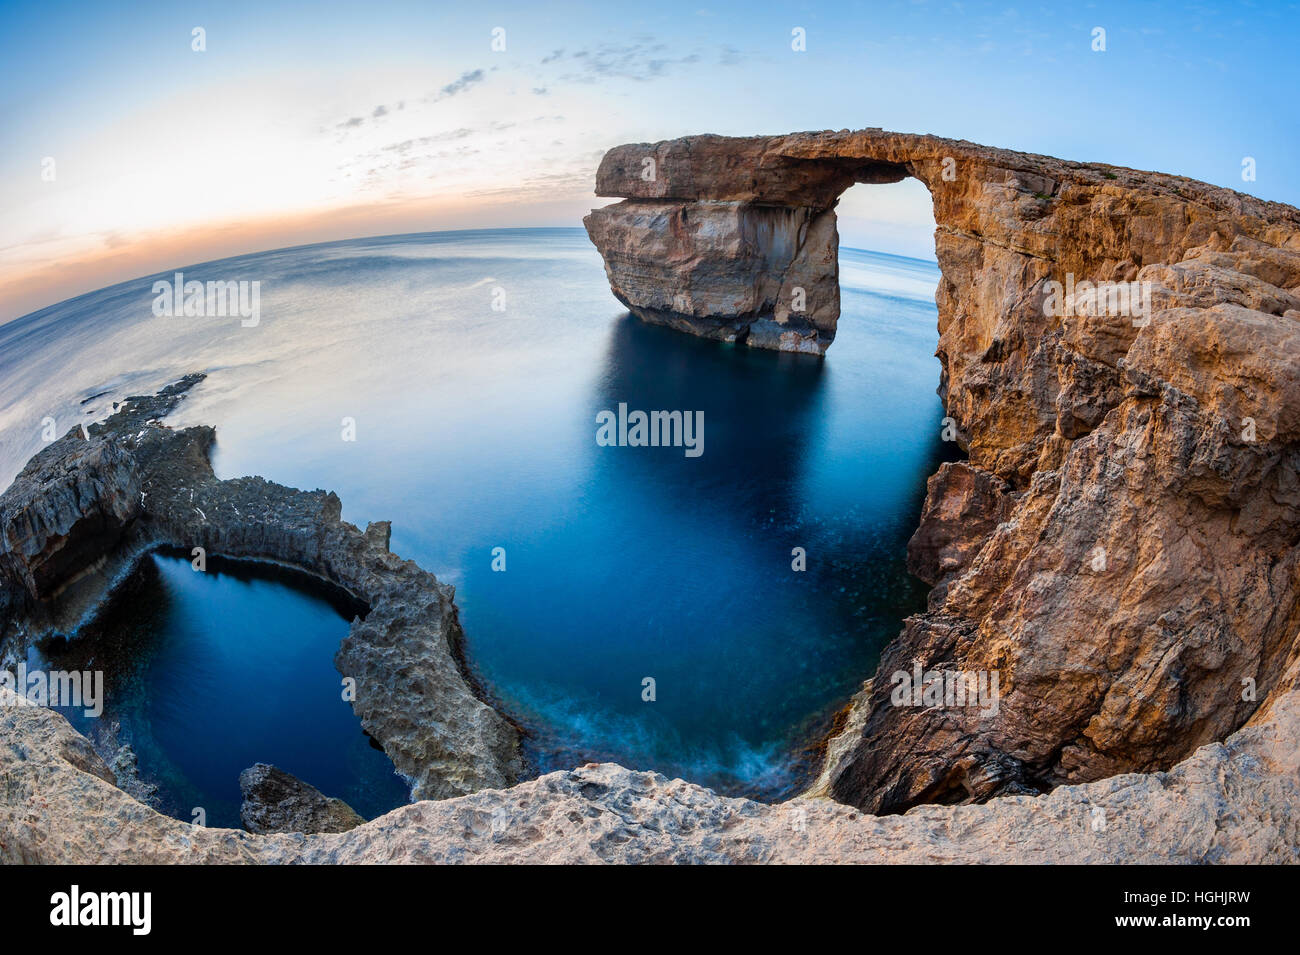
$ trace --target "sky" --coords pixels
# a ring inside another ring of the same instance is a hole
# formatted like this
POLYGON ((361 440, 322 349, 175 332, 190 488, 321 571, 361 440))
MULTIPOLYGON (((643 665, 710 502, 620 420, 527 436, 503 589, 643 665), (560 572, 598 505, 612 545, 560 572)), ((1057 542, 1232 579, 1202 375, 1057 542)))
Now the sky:
MULTIPOLYGON (((236 254, 357 236, 509 226, 578 226, 585 211, 608 202, 593 195, 595 166, 608 147, 706 132, 737 135, 876 126, 1183 175, 1300 206, 1299 3, 889 3, 533 2, 195 3, 0 2, 0 321, 133 277, 236 254), (1243 158, 1255 159, 1256 180, 1242 179, 1243 158), (794 29, 804 30, 805 50, 792 49, 794 29), (1105 30, 1105 50, 1094 50, 1097 27, 1105 30)), ((933 259, 933 218, 925 188, 911 180, 893 186, 855 186, 840 203, 842 243, 933 259)))

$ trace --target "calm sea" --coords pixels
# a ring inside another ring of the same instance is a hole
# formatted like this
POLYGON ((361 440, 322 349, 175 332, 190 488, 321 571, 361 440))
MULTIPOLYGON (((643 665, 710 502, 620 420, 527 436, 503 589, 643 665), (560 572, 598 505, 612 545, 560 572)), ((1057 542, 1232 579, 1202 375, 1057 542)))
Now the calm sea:
MULTIPOLYGON (((248 328, 235 318, 154 317, 151 276, 85 295, 0 326, 0 486, 41 446, 42 419, 54 417, 58 432, 107 413, 115 399, 149 392, 191 370, 209 373, 170 423, 216 425, 218 476, 258 474, 287 485, 337 490, 349 521, 393 520, 393 548, 456 586, 471 664, 503 707, 529 730, 528 755, 541 772, 599 758, 684 777, 727 792, 777 798, 796 790, 809 766, 800 753, 873 668, 879 649, 924 602, 925 588, 904 569, 905 542, 916 524, 926 479, 946 453, 940 434, 934 263, 842 248, 843 312, 837 339, 824 360, 712 343, 636 322, 611 297, 599 257, 580 229, 419 234, 338 242, 244 256, 182 269, 187 280, 260 281, 260 323, 248 328), (632 410, 703 411, 704 453, 690 458, 680 448, 598 447, 595 416, 622 403, 632 410), (792 570, 795 547, 806 553, 806 571, 792 570), (493 570, 495 548, 504 548, 505 571, 493 570)), ((203 582, 182 562, 159 557, 146 568, 134 617, 113 625, 135 634, 132 653, 147 677, 121 681, 111 707, 139 751, 142 773, 160 783, 176 804, 229 801, 238 769, 259 758, 295 771, 294 751, 338 750, 345 758, 298 760, 306 781, 379 812, 399 791, 366 802, 357 788, 380 791, 356 720, 294 717, 336 711, 337 675, 327 671, 346 624, 331 607, 283 582, 209 574, 203 582), (258 640, 280 644, 282 652, 258 652, 258 640)))

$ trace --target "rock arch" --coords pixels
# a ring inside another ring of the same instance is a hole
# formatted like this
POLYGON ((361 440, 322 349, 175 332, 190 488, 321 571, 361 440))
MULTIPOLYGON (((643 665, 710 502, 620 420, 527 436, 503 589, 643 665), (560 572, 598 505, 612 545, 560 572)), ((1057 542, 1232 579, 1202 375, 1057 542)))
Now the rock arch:
MULTIPOLYGON (((634 315, 690 333, 765 348, 824 353, 833 340, 840 307, 834 201, 854 183, 890 183, 912 175, 927 187, 933 200, 936 256, 942 276, 937 292, 941 394, 975 460, 1021 485, 1036 468, 1042 440, 1059 431, 1067 440, 1089 433, 1122 390, 1117 363, 1138 338, 1138 325, 1089 321, 1072 327, 1044 312, 1047 281, 1132 281, 1144 267, 1179 263, 1193 251, 1208 267, 1206 256, 1297 248, 1300 211, 1186 178, 1006 150, 932 136, 864 129, 738 138, 704 134, 650 144, 626 144, 607 151, 597 170, 596 194, 625 200, 593 211, 583 221, 603 259, 612 292, 634 315), (809 308, 802 314, 790 312, 791 289, 803 287, 809 308)), ((1264 280, 1299 281, 1285 252, 1264 280)))
POLYGON ((935 474, 908 558, 914 572, 935 586, 927 613, 912 617, 852 706, 822 777, 821 790, 871 812, 899 811, 922 802, 960 802, 1163 768, 1259 717, 1300 679, 1300 298, 1300 210, 1184 178, 989 148, 967 142, 871 129, 745 138, 701 136, 614 148, 600 162, 596 193, 626 198, 585 218, 617 298, 642 319, 752 346, 823 353, 833 339, 839 305, 833 202, 848 185, 917 177, 931 192, 936 224, 939 390, 969 458, 935 474), (1002 701, 996 714, 893 705, 891 676, 920 664, 927 671, 1000 672, 1002 701), (1141 283, 1147 300, 1142 317, 1049 307, 1052 283, 1141 283), (808 311, 792 313, 789 294, 797 285, 807 292, 808 311))
POLYGON ((914 173, 907 163, 848 157, 800 158, 772 148, 770 140, 700 136, 648 146, 622 146, 610 151, 599 166, 597 194, 628 197, 628 201, 594 211, 584 220, 593 241, 603 253, 613 293, 639 318, 702 336, 764 348, 822 354, 834 339, 840 308, 835 203, 853 183, 895 183, 914 173))
POLYGON ((593 211, 585 220, 592 241, 601 249, 613 293, 640 319, 706 337, 784 351, 826 353, 840 317, 839 237, 834 206, 842 193, 856 182, 899 182, 914 172, 906 164, 870 159, 803 159, 772 150, 770 140, 694 136, 648 147, 622 146, 608 152, 598 172, 597 195, 628 196, 629 201, 593 211))

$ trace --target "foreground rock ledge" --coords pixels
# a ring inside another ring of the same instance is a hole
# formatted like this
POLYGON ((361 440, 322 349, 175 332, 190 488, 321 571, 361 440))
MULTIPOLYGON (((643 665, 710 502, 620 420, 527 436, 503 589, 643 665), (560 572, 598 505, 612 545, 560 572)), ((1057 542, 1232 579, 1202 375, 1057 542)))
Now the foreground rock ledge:
POLYGON ((164 546, 189 554, 197 546, 214 556, 272 561, 308 572, 339 587, 369 608, 364 617, 355 619, 335 658, 339 672, 357 681, 354 708, 364 726, 411 785, 413 798, 442 798, 514 783, 522 773, 519 734, 514 725, 476 695, 463 661, 461 631, 452 590, 415 564, 390 553, 388 522, 372 523, 364 533, 341 519, 341 503, 334 493, 295 490, 254 477, 218 481, 208 459, 216 432, 205 426, 174 430, 160 422, 203 376, 193 375, 152 396, 131 397, 104 423, 74 429, 35 456, 0 498, 0 664, 11 667, 30 643, 49 633, 74 629, 145 552, 164 546))
POLYGON ((927 613, 909 619, 867 690, 857 697, 824 776, 833 797, 873 813, 1031 792, 1126 772, 1164 769, 1246 724, 1270 696, 1289 691, 1284 678, 1300 646, 1300 210, 1183 178, 1007 151, 959 141, 869 129, 744 138, 702 136, 612 148, 599 165, 597 193, 628 199, 592 212, 585 221, 616 296, 641 318, 697 334, 766 347, 823 352, 834 336, 839 307, 833 202, 848 185, 918 178, 931 191, 936 225, 939 391, 969 459, 934 475, 910 557, 912 571, 935 586, 927 613), (975 708, 892 706, 894 672, 929 671, 1000 674, 1001 709, 988 719, 975 708), (1143 282, 1151 294, 1145 316, 1060 309, 1049 283, 1143 282), (794 290, 805 292, 805 310, 794 309, 794 290))
POLYGON ((1008 797, 980 805, 919 807, 904 815, 870 816, 826 799, 799 799, 776 806, 720 796, 693 784, 604 763, 553 773, 508 789, 407 805, 346 833, 253 835, 240 830, 199 828, 157 813, 106 782, 107 768, 60 714, 28 705, 0 706, 0 863, 936 863, 1300 863, 1300 692, 1278 698, 1266 717, 1222 743, 1204 747, 1168 773, 1125 775, 1036 797, 1008 797))

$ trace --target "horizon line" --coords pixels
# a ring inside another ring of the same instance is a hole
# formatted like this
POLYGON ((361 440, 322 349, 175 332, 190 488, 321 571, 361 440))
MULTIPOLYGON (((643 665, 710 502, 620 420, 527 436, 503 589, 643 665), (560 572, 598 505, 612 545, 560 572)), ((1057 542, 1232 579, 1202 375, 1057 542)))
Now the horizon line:
MULTIPOLYGON (((160 276, 218 265, 249 257, 367 241, 408 238, 418 236, 488 234, 510 232, 571 231, 586 234, 583 226, 508 226, 487 228, 436 230, 365 235, 260 249, 148 272, 71 296, 9 319, 0 319, 0 329, 4 329, 75 301, 160 276)), ((926 259, 878 249, 869 249, 856 246, 841 245, 839 250, 886 256, 938 267, 937 259, 926 259)))

